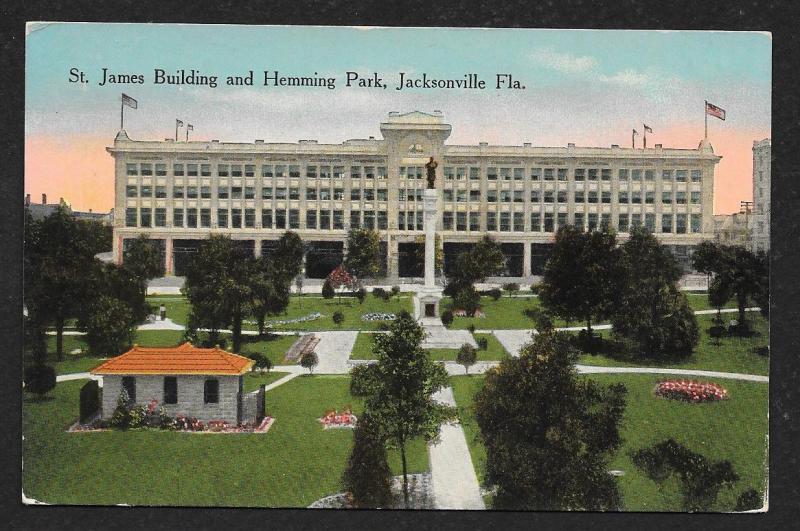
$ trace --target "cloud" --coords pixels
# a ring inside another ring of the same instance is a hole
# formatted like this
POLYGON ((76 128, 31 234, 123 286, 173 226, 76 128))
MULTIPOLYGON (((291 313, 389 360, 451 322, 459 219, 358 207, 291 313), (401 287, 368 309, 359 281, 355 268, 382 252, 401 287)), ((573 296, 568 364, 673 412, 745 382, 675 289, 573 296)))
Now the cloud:
POLYGON ((592 70, 597 66, 598 62, 593 56, 578 56, 570 54, 558 52, 551 48, 538 48, 531 54, 531 58, 537 63, 545 67, 565 73, 580 73, 592 70))
POLYGON ((646 85, 651 80, 650 76, 642 72, 632 69, 627 69, 610 75, 598 74, 597 78, 601 81, 607 83, 630 87, 640 87, 646 85))

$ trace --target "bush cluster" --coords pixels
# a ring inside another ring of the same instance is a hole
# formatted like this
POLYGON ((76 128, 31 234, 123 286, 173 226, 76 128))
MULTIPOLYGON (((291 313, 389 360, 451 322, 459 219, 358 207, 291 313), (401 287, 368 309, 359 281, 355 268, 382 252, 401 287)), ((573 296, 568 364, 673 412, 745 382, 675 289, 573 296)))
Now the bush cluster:
POLYGON ((375 297, 384 301, 384 302, 388 302, 391 296, 389 292, 380 287, 377 287, 373 288, 372 293, 375 297))
POLYGON ((449 310, 447 310, 441 314, 441 319, 444 326, 448 327, 453 323, 454 317, 453 312, 449 310))

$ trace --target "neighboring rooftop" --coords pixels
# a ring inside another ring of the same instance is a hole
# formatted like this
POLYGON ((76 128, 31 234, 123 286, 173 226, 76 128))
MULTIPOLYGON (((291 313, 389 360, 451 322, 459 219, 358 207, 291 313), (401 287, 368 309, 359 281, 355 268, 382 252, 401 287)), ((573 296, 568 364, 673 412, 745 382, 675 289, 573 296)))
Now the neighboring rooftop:
POLYGON ((176 347, 142 347, 135 345, 128 351, 107 361, 90 371, 91 374, 100 375, 222 375, 237 376, 249 371, 254 363, 251 359, 224 351, 218 347, 210 348, 200 348, 186 342, 176 347))

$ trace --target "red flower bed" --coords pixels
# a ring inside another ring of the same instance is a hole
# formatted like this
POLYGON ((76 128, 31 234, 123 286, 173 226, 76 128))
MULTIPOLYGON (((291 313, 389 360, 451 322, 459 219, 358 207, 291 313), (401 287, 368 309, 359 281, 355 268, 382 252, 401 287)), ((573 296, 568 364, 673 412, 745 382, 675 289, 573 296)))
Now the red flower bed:
POLYGON ((689 380, 669 380, 667 381, 659 382, 656 387, 655 394, 662 397, 696 403, 723 400, 728 398, 727 390, 718 384, 707 382, 697 382, 689 380))

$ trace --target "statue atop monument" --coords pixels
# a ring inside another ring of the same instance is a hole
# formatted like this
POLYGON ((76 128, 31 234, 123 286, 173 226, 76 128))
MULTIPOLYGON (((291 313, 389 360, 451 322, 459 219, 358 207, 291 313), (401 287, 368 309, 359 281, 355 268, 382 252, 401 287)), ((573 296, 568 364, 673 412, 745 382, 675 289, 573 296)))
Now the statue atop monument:
POLYGON ((438 162, 434 161, 433 157, 431 155, 429 162, 425 166, 427 170, 427 189, 435 189, 435 181, 436 177, 435 172, 438 166, 438 162))

